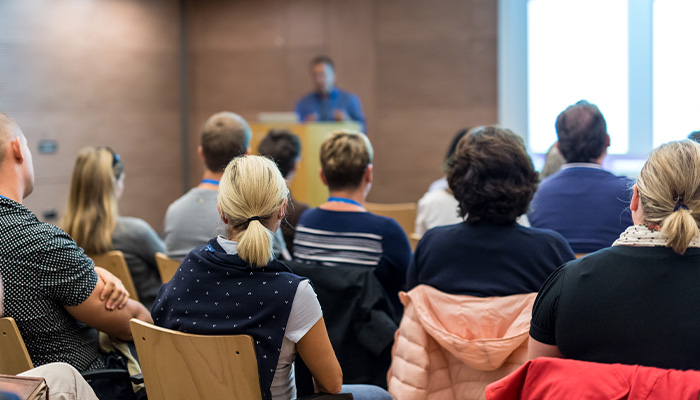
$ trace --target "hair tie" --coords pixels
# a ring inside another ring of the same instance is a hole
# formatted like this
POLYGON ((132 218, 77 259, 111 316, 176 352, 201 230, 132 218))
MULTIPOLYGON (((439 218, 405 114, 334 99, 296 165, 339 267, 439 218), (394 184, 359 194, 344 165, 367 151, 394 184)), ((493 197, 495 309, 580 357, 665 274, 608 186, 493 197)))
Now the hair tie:
POLYGON ((248 217, 247 222, 251 222, 256 220, 259 221, 262 219, 258 216, 254 216, 249 218, 248 217))
POLYGON ((673 212, 677 211, 680 209, 682 209, 689 210, 688 206, 683 202, 685 196, 681 195, 676 198, 676 203, 673 212))

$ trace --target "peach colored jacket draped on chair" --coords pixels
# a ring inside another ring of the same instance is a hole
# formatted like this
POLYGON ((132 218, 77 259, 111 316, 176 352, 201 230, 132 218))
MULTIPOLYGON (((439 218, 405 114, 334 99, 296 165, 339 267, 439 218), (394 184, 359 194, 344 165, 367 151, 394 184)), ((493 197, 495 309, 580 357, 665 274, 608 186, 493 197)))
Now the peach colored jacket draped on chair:
POLYGON ((486 386, 512 372, 527 361, 527 347, 531 314, 536 293, 497 297, 480 298, 471 296, 446 294, 428 286, 420 285, 406 293, 399 294, 405 310, 394 344, 392 365, 388 374, 389 391, 394 398, 401 400, 438 400, 483 399, 486 386))

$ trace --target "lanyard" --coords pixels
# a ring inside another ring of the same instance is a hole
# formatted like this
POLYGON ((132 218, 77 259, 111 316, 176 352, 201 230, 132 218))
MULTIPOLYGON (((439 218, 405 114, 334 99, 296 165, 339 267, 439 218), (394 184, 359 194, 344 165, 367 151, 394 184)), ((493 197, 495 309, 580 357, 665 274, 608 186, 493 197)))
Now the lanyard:
POLYGON ((219 182, 220 183, 218 180, 210 179, 203 179, 201 183, 205 184, 209 184, 217 186, 219 186, 219 182))
POLYGON ((329 197, 327 201, 330 202, 339 202, 354 205, 359 207, 364 208, 360 203, 351 199, 344 198, 340 197, 329 197))

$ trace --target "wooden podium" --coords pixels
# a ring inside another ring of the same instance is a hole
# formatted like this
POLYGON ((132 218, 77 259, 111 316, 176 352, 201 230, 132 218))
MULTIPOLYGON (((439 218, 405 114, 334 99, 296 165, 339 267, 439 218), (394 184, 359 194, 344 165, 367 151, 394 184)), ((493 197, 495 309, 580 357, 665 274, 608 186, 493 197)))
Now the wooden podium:
POLYGON ((328 196, 328 190, 321 180, 320 175, 320 160, 319 156, 320 146, 328 133, 339 130, 351 130, 358 131, 362 128, 358 122, 297 123, 276 123, 250 123, 252 134, 251 147, 253 154, 257 154, 258 145, 271 129, 286 129, 297 135, 300 139, 302 148, 300 165, 289 189, 295 199, 305 203, 312 207, 316 207, 325 202, 328 196))

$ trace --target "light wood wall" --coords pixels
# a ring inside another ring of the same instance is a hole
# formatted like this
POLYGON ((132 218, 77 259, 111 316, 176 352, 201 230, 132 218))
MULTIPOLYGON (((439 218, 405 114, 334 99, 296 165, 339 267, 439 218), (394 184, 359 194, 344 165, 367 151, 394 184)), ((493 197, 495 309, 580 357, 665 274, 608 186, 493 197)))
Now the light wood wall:
POLYGON ((125 190, 120 206, 121 214, 143 218, 160 230, 167 205, 182 193, 182 162, 180 141, 179 8, 177 2, 168 0, 111 0, 89 1, 63 0, 40 1, 32 0, 2 0, 0 4, 0 109, 16 119, 27 137, 33 152, 37 187, 24 203, 42 219, 46 211, 64 212, 75 157, 82 147, 92 145, 109 145, 122 155, 126 172, 125 190), (35 145, 44 138, 58 141, 58 152, 50 155, 39 154, 35 145))
POLYGON ((193 161, 191 180, 193 184, 200 178, 201 170, 196 154, 200 127, 209 115, 224 109, 237 112, 253 122, 260 111, 291 111, 299 97, 311 90, 308 61, 317 54, 327 54, 335 60, 338 86, 359 95, 367 117, 367 130, 375 149, 375 182, 369 199, 378 202, 416 201, 432 180, 440 178, 444 152, 453 135, 463 127, 497 122, 497 64, 497 1, 486 0, 189 0, 187 5, 190 82, 190 154, 193 161))

